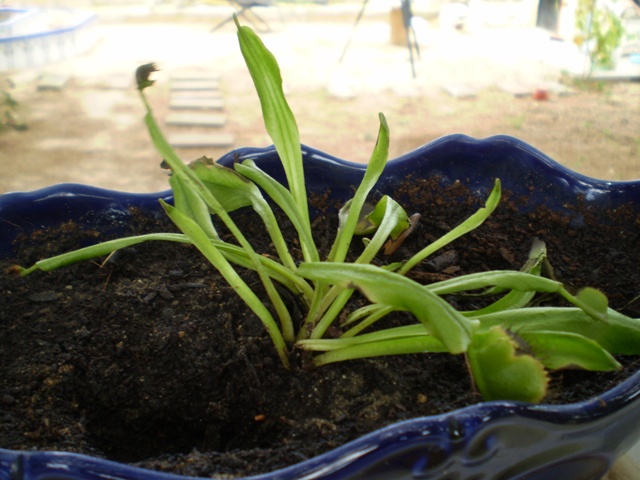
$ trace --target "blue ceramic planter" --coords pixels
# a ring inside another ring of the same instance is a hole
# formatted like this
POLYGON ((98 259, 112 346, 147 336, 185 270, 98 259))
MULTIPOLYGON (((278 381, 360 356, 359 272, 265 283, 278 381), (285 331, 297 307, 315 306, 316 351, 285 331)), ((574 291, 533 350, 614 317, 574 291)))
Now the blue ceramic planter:
MULTIPOLYGON (((482 403, 446 414, 400 422, 367 435, 325 454, 279 471, 251 478, 257 480, 331 479, 370 480, 432 479, 447 480, 514 479, 583 480, 600 478, 618 457, 640 439, 640 372, 601 396, 581 403, 559 406, 496 402, 482 403)), ((438 177, 445 184, 459 180, 480 197, 486 197, 496 176, 502 180, 503 188, 528 199, 522 209, 534 209, 540 205, 569 214, 581 200, 596 217, 599 212, 611 212, 624 206, 640 219, 640 182, 611 182, 592 179, 568 170, 533 148, 513 138, 500 136, 479 141, 459 134, 443 138, 390 162, 377 190, 382 193, 394 189, 410 175, 416 178, 438 177)), ((170 192, 139 195, 116 192, 77 185, 59 185, 29 193, 13 193, 0 196, 0 255, 9 256, 13 241, 19 233, 57 225, 70 219, 101 230, 116 230, 129 221, 128 207, 133 206, 162 215, 157 198, 170 199, 170 192)), ((0 480, 94 480, 115 479, 138 480, 182 480, 186 477, 154 472, 85 456, 55 452, 19 452, 0 449, 0 480)), ((342 199, 352 192, 351 188, 363 175, 363 166, 343 161, 304 146, 305 165, 310 192, 320 192, 330 185, 332 194, 342 199)), ((283 175, 274 149, 243 149, 230 153, 220 161, 225 164, 232 163, 236 154, 243 158, 253 157, 264 170, 281 179, 283 175)), ((571 221, 579 225, 582 218, 573 216, 571 221)), ((640 229, 638 221, 632 228, 640 229)))

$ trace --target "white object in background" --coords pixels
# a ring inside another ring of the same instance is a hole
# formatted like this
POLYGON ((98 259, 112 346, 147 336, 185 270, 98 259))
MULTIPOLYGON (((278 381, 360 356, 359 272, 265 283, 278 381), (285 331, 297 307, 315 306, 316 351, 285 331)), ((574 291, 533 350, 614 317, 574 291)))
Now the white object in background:
POLYGON ((454 2, 450 3, 442 4, 440 11, 439 18, 440 27, 443 29, 447 29, 451 30, 464 28, 466 24, 468 15, 469 7, 463 3, 454 2))

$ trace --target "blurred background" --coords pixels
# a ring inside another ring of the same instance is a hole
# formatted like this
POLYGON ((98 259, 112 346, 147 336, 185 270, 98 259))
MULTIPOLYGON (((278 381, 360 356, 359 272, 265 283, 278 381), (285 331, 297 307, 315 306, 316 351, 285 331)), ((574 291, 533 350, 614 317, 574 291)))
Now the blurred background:
POLYGON ((480 138, 504 133, 522 139, 564 165, 586 175, 613 180, 640 179, 640 6, 632 0, 319 0, 315 2, 290 0, 143 1, 105 0, 33 0, 7 3, 0 10, 0 192, 35 189, 57 183, 72 182, 125 191, 149 192, 167 189, 166 173, 158 166, 162 160, 151 144, 142 122, 143 108, 135 88, 134 73, 139 64, 155 62, 160 70, 153 77, 157 82, 148 92, 159 123, 185 162, 205 155, 216 158, 236 147, 270 145, 262 123, 258 100, 240 54, 231 14, 237 12, 241 23, 255 28, 280 63, 286 92, 299 126, 303 143, 349 161, 366 162, 374 145, 378 127, 378 111, 386 115, 391 131, 391 159, 445 135, 458 132, 480 138))

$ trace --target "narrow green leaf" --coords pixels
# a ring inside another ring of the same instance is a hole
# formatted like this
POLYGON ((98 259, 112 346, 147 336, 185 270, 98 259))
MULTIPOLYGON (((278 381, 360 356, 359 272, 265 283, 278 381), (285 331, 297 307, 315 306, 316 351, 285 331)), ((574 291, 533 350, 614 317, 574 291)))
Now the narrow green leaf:
POLYGON ((560 292, 562 288, 562 284, 560 282, 529 273, 507 270, 498 270, 494 271, 488 271, 470 274, 434 283, 424 287, 439 295, 451 294, 497 286, 502 288, 520 291, 532 291, 548 293, 560 292))
POLYGON ((262 322, 271 338, 285 367, 290 368, 286 345, 283 337, 274 318, 261 301, 242 279, 197 223, 174 207, 161 200, 162 206, 169 217, 192 242, 196 247, 219 272, 262 322))
POLYGON ((315 339, 304 339, 296 342, 296 346, 305 350, 316 351, 329 351, 369 343, 373 343, 395 339, 393 340, 430 336, 433 348, 429 351, 438 352, 446 352, 445 347, 436 339, 429 334, 422 324, 415 324, 410 325, 390 328, 376 331, 352 337, 327 338, 315 339))
MULTIPOLYGON (((480 316, 505 310, 511 310, 526 307, 538 292, 532 290, 528 291, 524 290, 510 290, 501 298, 486 307, 472 311, 462 312, 465 316, 475 318, 480 316)), ((541 275, 542 271, 542 265, 546 258, 547 253, 545 243, 536 238, 533 242, 527 261, 519 271, 536 275, 541 275)), ((505 290, 493 287, 484 291, 483 294, 490 294, 498 290, 505 290)))
MULTIPOLYGON (((193 194, 197 195, 202 198, 209 210, 219 216, 245 248, 248 246, 248 242, 243 242, 243 236, 235 226, 230 218, 218 200, 208 188, 206 187, 193 170, 183 163, 166 139, 155 119, 153 115, 152 110, 143 92, 141 91, 141 97, 147 109, 147 113, 145 116, 145 123, 149 132, 153 144, 162 156, 174 175, 180 177, 182 188, 191 190, 193 194)), ((256 267, 259 268, 257 259, 255 261, 256 267)))
POLYGON ((296 266, 287 246, 276 218, 257 185, 234 170, 218 164, 206 157, 202 157, 189 165, 196 175, 218 201, 226 212, 230 212, 239 208, 250 206, 261 218, 268 232, 280 259, 287 268, 295 270, 296 266))
MULTIPOLYGON (((377 203, 384 208, 383 217, 376 220, 378 222, 377 229, 373 237, 359 257, 355 261, 356 264, 366 264, 371 262, 389 236, 397 229, 398 225, 403 223, 407 218, 406 213, 399 204, 389 197, 385 196, 377 203)), ((323 314, 319 321, 315 318, 307 318, 308 323, 317 323, 312 332, 309 338, 321 338, 343 309, 353 292, 350 288, 346 290, 339 286, 333 285, 323 298, 323 301, 318 310, 318 314, 323 314)), ((362 324, 360 328, 366 328, 367 325, 362 324)), ((373 319, 369 318, 370 323, 373 319)))
MULTIPOLYGON (((268 276, 288 289, 295 294, 300 294, 307 304, 309 299, 313 297, 313 290, 307 281, 296 275, 295 272, 276 261, 266 256, 261 255, 259 258, 268 276)), ((255 267, 248 253, 241 247, 224 242, 212 240, 212 244, 231 262, 235 264, 255 271, 255 267)))
POLYGON ((215 196, 203 183, 191 169, 182 162, 164 136, 152 114, 152 110, 143 92, 139 91, 147 109, 145 121, 154 145, 163 156, 166 162, 172 170, 173 174, 179 176, 184 183, 184 187, 188 188, 201 197, 211 211, 218 215, 225 225, 247 253, 252 262, 253 267, 258 274, 279 317, 283 329, 283 333, 287 341, 293 341, 294 337, 293 327, 290 315, 271 279, 265 271, 259 256, 215 196))
POLYGON ((337 235, 330 253, 328 257, 329 261, 343 262, 346 256, 358 223, 360 219, 362 209, 368 195, 377 182, 386 164, 388 158, 389 140, 389 129, 384 115, 379 113, 380 124, 377 141, 368 164, 363 178, 357 189, 355 194, 349 205, 348 212, 345 219, 339 227, 337 235))
MULTIPOLYGON (((28 268, 19 267, 21 275, 25 276, 37 270, 47 272, 79 262, 108 255, 116 251, 149 241, 168 241, 189 244, 193 243, 185 234, 167 233, 153 233, 116 239, 90 246, 38 261, 32 266, 28 268)), ((309 298, 314 294, 308 283, 280 264, 262 255, 260 259, 266 270, 268 275, 294 292, 299 292, 309 298)), ((255 269, 247 252, 240 247, 216 240, 210 240, 229 261, 246 268, 255 269)))
POLYGON ((317 367, 332 363, 363 358, 404 354, 433 353, 447 352, 447 349, 437 340, 430 335, 384 340, 369 343, 359 344, 343 348, 328 351, 313 358, 312 363, 317 367))
POLYGON ((532 290, 526 291, 511 290, 499 299, 483 308, 471 311, 460 312, 464 315, 468 317, 474 318, 496 312, 500 312, 506 310, 511 310, 526 307, 537 293, 532 290))
MULTIPOLYGON (((388 127, 383 114, 379 114, 380 126, 377 142, 362 180, 357 189, 354 197, 349 203, 349 209, 345 219, 341 219, 336 237, 328 258, 337 262, 343 262, 345 258, 359 220, 361 211, 369 192, 375 185, 385 166, 388 156, 389 136, 388 127)), ((311 307, 304 326, 315 325, 311 334, 313 338, 320 338, 333 321, 351 294, 347 292, 342 293, 334 285, 325 296, 319 289, 316 291, 323 296, 311 307), (339 295, 337 303, 333 300, 339 295)), ((374 251, 376 245, 369 245, 365 251, 369 254, 374 251)), ((303 328, 298 336, 305 336, 303 328)))
POLYGON ((398 272, 404 275, 417 264, 437 251, 452 242, 456 239, 466 234, 479 226, 488 218, 498 205, 501 197, 501 183, 499 179, 496 179, 493 189, 486 202, 484 207, 481 208, 462 223, 419 252, 406 262, 403 267, 398 272))
MULTIPOLYGON (((368 328, 393 311, 392 307, 385 306, 377 304, 374 304, 372 309, 366 312, 366 315, 359 323, 343 333, 342 337, 352 337, 357 335, 364 330, 368 328)), ((345 326, 351 324, 354 320, 350 315, 345 323, 345 326)), ((356 318, 360 316, 362 308, 353 313, 357 313, 356 318)))
POLYGON ((44 271, 50 271, 82 261, 100 257, 110 254, 118 250, 148 241, 170 241, 182 243, 190 243, 190 241, 184 234, 160 233, 154 233, 110 240, 101 243, 76 250, 38 261, 32 266, 28 268, 24 268, 20 267, 20 275, 25 276, 37 270, 44 271))
POLYGON ((240 174, 249 179, 264 190, 269 197, 279 206, 291 221, 298 234, 303 255, 306 261, 319 261, 319 256, 311 231, 306 225, 304 219, 300 216, 300 212, 290 191, 258 167, 252 160, 248 159, 241 163, 236 163, 235 168, 240 174))
POLYGON ((293 114, 286 100, 283 90, 280 69, 274 56, 265 46, 259 37, 248 27, 239 25, 237 18, 234 18, 237 26, 237 32, 241 51, 255 86, 261 105, 265 127, 272 140, 284 167, 289 187, 296 202, 302 218, 309 224, 309 216, 298 127, 293 114))
POLYGON ((608 310, 608 322, 596 320, 579 308, 541 307, 531 307, 529 308, 510 310, 477 317, 481 325, 480 330, 487 330, 494 326, 501 325, 520 334, 531 331, 563 331, 580 335, 595 341, 609 352, 613 354, 640 355, 640 319, 633 319, 611 309, 608 310))
POLYGON ((198 223, 211 239, 217 239, 219 237, 212 222, 211 215, 207 206, 200 196, 191 189, 186 186, 180 176, 173 175, 168 179, 174 196, 174 203, 175 207, 198 223))
POLYGON ((475 320, 467 319, 441 298, 424 289, 420 284, 405 277, 371 265, 345 264, 326 262, 301 264, 298 270, 299 275, 312 280, 337 284, 347 288, 357 287, 373 302, 391 306, 396 309, 410 311, 427 329, 435 338, 442 342, 450 353, 464 353, 469 345, 471 335, 478 325, 475 320))

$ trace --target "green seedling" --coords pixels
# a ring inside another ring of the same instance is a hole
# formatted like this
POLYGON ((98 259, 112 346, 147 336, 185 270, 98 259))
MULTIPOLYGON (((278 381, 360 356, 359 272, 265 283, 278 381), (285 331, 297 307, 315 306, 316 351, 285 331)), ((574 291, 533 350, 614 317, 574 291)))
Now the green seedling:
POLYGON ((10 79, 1 80, 0 91, 0 132, 5 129, 12 128, 16 130, 26 130, 28 127, 26 123, 22 120, 18 111, 19 109, 19 103, 11 94, 8 90, 14 87, 13 83, 10 79))
POLYGON ((141 65, 136 73, 138 89, 146 110, 145 121, 153 143, 171 171, 170 183, 174 196, 173 206, 160 200, 165 212, 182 233, 149 234, 113 240, 40 261, 29 268, 20 268, 23 276, 37 270, 48 271, 82 260, 98 257, 141 242, 162 240, 194 245, 219 272, 264 325, 285 368, 290 368, 292 349, 304 350, 305 366, 316 367, 336 362, 385 355, 428 353, 445 353, 465 356, 476 386, 486 399, 509 399, 540 402, 547 393, 548 369, 575 368, 606 371, 621 368, 612 354, 640 354, 640 322, 610 310, 603 294, 589 287, 573 295, 557 280, 543 276, 546 254, 545 243, 535 240, 529 258, 520 271, 493 271, 470 274, 423 286, 405 276, 412 268, 465 234, 480 226, 498 206, 501 195, 501 182, 497 179, 483 207, 450 231, 403 262, 385 265, 378 253, 394 251, 414 229, 420 215, 410 215, 392 198, 386 195, 376 201, 369 196, 384 170, 388 158, 389 128, 381 113, 377 142, 361 182, 338 213, 338 228, 329 254, 322 260, 314 236, 309 211, 298 127, 283 93, 280 71, 276 60, 252 30, 236 22, 240 46, 259 98, 266 127, 284 167, 288 188, 276 181, 251 160, 238 161, 229 169, 204 157, 186 165, 167 142, 154 117, 144 91, 153 85, 154 64, 141 65), (245 206, 252 209, 265 227, 275 251, 275 256, 255 251, 250 241, 233 220, 232 212, 245 206), (301 258, 294 257, 272 210, 273 203, 282 210, 296 229, 301 258), (486 295, 498 299, 476 311, 457 311, 448 300, 449 296, 486 295), (395 311, 408 311, 416 318, 416 324, 399 327, 379 328, 378 321, 395 311), (304 318, 292 318, 275 284, 290 290, 305 306, 304 318), (237 268, 251 269, 257 274, 268 299, 259 295, 238 275, 237 268), (531 307, 536 294, 555 294, 572 307, 531 307), (349 299, 358 290, 372 303, 349 312, 349 299), (363 237, 365 247, 354 261, 346 261, 355 236, 363 237), (236 240, 231 244, 218 236, 217 227, 221 222, 236 240))

